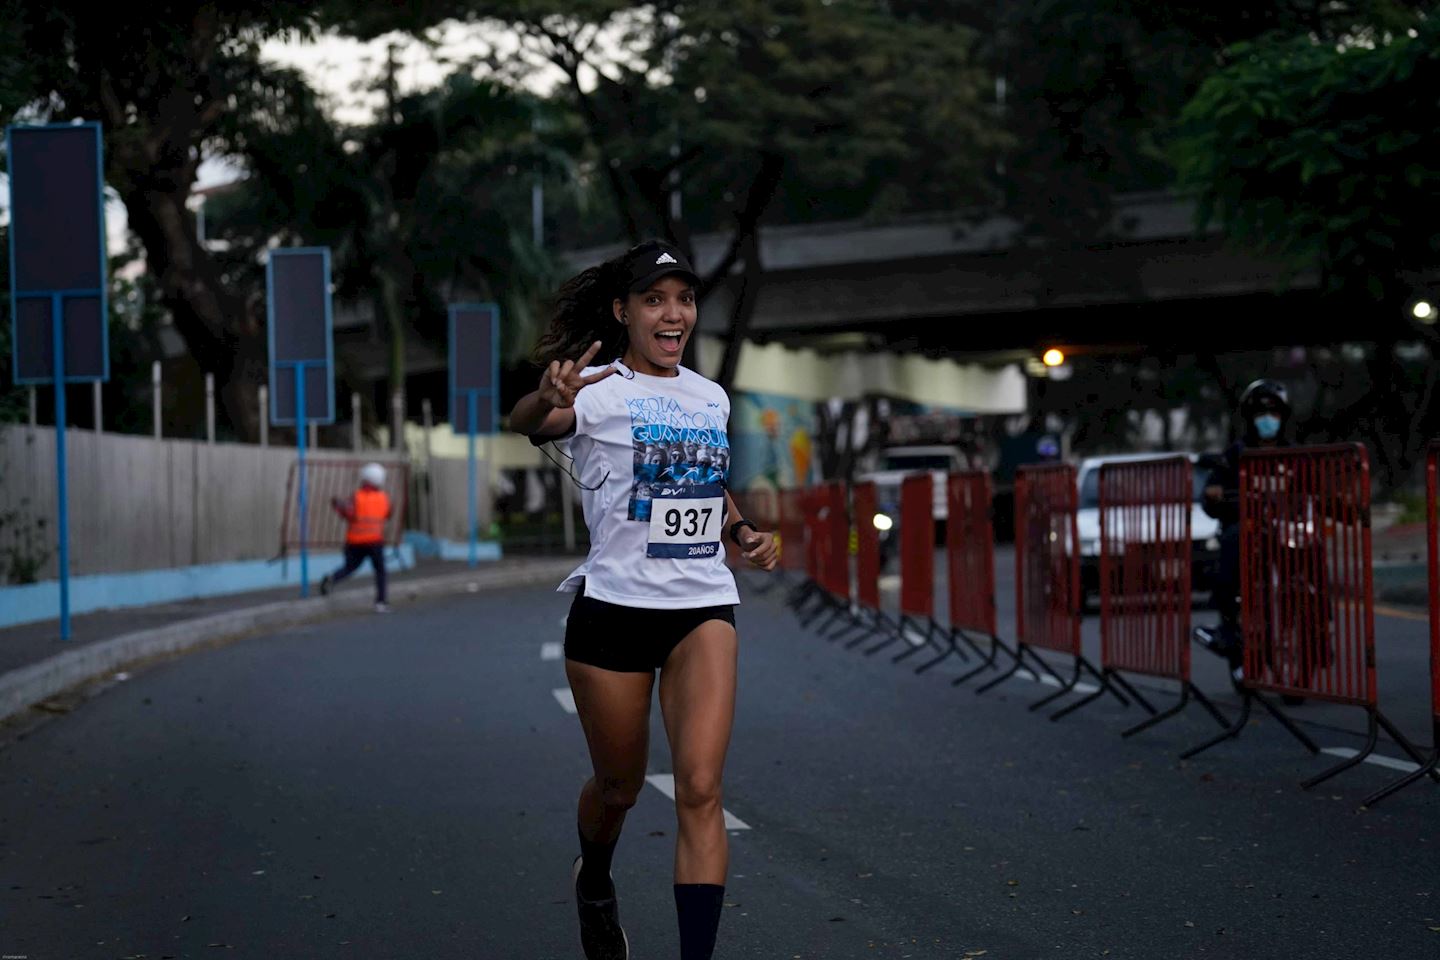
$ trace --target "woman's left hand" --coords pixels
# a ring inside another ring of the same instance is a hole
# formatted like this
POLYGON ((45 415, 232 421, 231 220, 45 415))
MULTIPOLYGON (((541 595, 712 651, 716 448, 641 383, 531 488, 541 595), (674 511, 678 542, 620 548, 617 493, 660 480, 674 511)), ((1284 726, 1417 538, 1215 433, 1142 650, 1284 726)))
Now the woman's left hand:
POLYGON ((744 542, 742 556, 752 564, 768 572, 774 569, 778 560, 778 554, 773 533, 747 531, 741 536, 744 542))

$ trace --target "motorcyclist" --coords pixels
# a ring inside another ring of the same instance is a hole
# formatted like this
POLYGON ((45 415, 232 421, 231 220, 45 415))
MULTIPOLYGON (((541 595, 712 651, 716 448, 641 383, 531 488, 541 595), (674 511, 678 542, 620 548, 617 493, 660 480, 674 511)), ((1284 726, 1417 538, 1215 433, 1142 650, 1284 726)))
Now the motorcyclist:
POLYGON ((1215 626, 1198 627, 1192 632, 1196 641, 1229 661, 1233 679, 1238 683, 1242 676, 1242 636, 1240 620, 1240 569, 1239 478, 1241 454, 1248 448, 1263 448, 1289 445, 1286 435, 1291 415, 1288 393, 1284 385, 1272 379, 1260 379, 1251 383, 1242 394, 1239 406, 1243 436, 1216 458, 1203 490, 1202 510, 1220 523, 1220 554, 1212 600, 1221 617, 1215 626))

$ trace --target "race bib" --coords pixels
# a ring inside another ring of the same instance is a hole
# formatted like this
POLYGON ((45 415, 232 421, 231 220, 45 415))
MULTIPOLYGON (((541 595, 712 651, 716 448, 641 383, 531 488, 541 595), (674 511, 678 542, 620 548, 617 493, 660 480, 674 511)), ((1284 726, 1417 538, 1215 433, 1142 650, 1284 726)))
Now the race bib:
POLYGON ((652 489, 647 556, 654 558, 691 559, 716 557, 722 551, 720 537, 724 519, 724 488, 717 484, 690 485, 670 484, 655 484, 652 489))

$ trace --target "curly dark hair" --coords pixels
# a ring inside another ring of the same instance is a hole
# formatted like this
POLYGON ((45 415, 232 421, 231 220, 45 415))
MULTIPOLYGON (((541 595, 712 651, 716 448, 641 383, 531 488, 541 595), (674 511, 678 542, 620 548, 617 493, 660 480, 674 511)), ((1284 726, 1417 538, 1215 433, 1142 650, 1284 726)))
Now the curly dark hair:
POLYGON ((628 251, 570 278, 560 287, 550 302, 552 317, 549 328, 537 343, 533 357, 542 367, 554 360, 576 359, 597 339, 603 344, 594 359, 594 363, 607 363, 622 356, 629 345, 628 328, 615 320, 612 301, 626 296, 624 262, 629 255, 628 251))

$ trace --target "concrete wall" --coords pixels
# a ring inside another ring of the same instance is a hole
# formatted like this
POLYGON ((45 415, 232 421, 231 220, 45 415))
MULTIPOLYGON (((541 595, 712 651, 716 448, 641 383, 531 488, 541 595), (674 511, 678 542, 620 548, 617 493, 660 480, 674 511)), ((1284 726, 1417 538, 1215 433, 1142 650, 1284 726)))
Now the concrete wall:
MULTIPOLYGON (((72 430, 67 431, 71 574, 78 575, 150 570, 269 558, 278 553, 288 474, 296 456, 294 448, 195 442, 72 430)), ((41 580, 56 577, 56 490, 54 431, 44 427, 0 426, 0 541, 0 583, 8 582, 10 550, 23 547, 26 532, 50 556, 37 573, 41 580)), ((315 451, 315 460, 388 459, 383 452, 315 451)), ((313 507, 329 511, 324 502, 313 507)))

